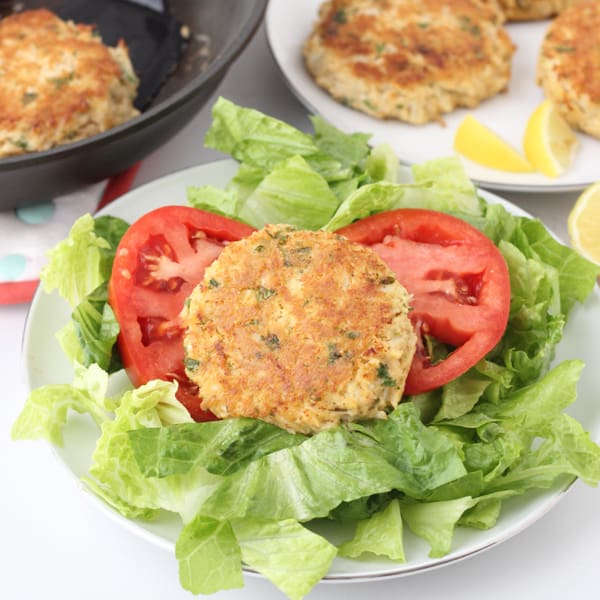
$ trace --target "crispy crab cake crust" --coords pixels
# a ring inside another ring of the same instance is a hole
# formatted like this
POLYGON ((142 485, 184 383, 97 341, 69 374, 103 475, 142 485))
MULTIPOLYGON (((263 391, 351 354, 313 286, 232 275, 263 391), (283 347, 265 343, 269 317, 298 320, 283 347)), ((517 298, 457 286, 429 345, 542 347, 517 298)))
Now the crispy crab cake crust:
POLYGON ((458 107, 476 107, 481 101, 506 89, 510 78, 512 57, 515 47, 502 25, 504 17, 496 3, 474 0, 329 0, 320 5, 319 17, 303 47, 305 66, 318 85, 325 89, 338 101, 380 119, 396 119, 415 124, 421 124, 436 120, 458 107))
POLYGON ((133 103, 137 90, 138 80, 133 70, 126 45, 122 41, 114 48, 104 45, 91 26, 64 21, 46 9, 24 11, 0 19, 0 142, 0 158, 43 150, 98 134, 138 115, 133 103))
POLYGON ((338 235, 322 231, 300 231, 284 225, 270 225, 245 239, 228 245, 214 263, 206 269, 203 281, 196 287, 182 313, 187 375, 198 385, 203 408, 221 418, 243 416, 261 419, 291 431, 306 433, 318 431, 343 422, 382 417, 401 400, 405 380, 415 352, 416 337, 407 315, 409 296, 391 271, 375 253, 338 235))
POLYGON ((553 101, 559 111, 571 126, 600 139, 600 2, 592 0, 574 4, 553 20, 549 26, 542 45, 538 61, 537 78, 546 96, 553 101))

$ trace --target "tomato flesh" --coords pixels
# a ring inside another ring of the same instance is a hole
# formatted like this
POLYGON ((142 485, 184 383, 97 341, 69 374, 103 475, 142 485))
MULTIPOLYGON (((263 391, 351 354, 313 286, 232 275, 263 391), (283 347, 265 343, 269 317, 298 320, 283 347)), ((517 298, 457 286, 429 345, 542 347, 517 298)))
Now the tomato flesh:
POLYGON ((433 390, 458 377, 479 362, 501 339, 507 324, 510 306, 510 282, 507 266, 499 250, 484 234, 461 219, 435 211, 420 209, 399 209, 367 217, 339 230, 338 233, 354 241, 370 246, 388 265, 411 295, 411 309, 409 315, 418 339, 416 353, 406 381, 405 394, 412 395, 433 390), (425 339, 428 335, 451 347, 451 352, 445 359, 436 362, 430 357, 425 339))
POLYGON ((133 384, 139 386, 153 379, 176 380, 178 384, 177 396, 196 421, 214 420, 213 414, 201 409, 197 386, 188 379, 184 367, 183 332, 179 317, 185 301, 202 278, 206 267, 218 256, 226 243, 244 238, 255 230, 251 227, 221 216, 185 206, 166 206, 148 213, 132 224, 123 237, 117 250, 109 285, 109 301, 120 325, 118 345, 125 367, 133 384))

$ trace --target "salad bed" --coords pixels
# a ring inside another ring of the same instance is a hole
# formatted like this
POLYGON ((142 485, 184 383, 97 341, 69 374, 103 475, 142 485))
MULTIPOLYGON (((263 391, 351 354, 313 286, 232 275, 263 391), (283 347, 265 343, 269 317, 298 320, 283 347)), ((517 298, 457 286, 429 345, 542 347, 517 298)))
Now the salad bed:
MULTIPOLYGON (((412 167, 412 181, 400 184, 398 163, 387 146, 370 148, 367 135, 345 135, 318 118, 313 119, 315 134, 309 135, 262 114, 220 99, 213 109, 214 121, 204 143, 233 156, 241 165, 226 189, 191 187, 188 193, 189 204, 259 227, 270 222, 288 222, 302 228, 336 230, 364 217, 396 208, 415 207, 445 211, 470 222, 492 239, 506 259, 511 279, 511 308, 508 326, 500 343, 468 373, 436 390, 408 398, 386 420, 349 424, 310 436, 289 433, 262 422, 242 418, 196 424, 177 399, 177 383, 154 380, 142 386, 113 392, 108 380, 122 369, 116 340, 120 329, 106 297, 114 253, 128 223, 110 216, 81 218, 67 239, 53 250, 42 278, 47 292, 56 288, 73 308, 73 320, 58 333, 61 345, 73 363, 74 381, 34 389, 12 431, 15 438, 44 438, 59 446, 70 411, 89 413, 101 430, 85 483, 119 513, 131 519, 151 519, 167 510, 180 516, 183 524, 176 546, 182 585, 196 594, 243 586, 243 565, 261 573, 292 598, 301 598, 328 572, 336 555, 355 559, 375 553, 399 562, 412 560, 405 552, 403 528, 426 540, 433 558, 450 553, 456 527, 493 528, 506 499, 578 478, 593 486, 600 480, 600 448, 565 410, 576 398, 576 387, 583 364, 579 361, 552 362, 570 310, 590 294, 599 269, 556 241, 538 221, 510 214, 500 205, 486 203, 479 195, 455 159, 442 159, 412 167), (316 532, 324 522, 345 534, 336 543, 316 532)), ((439 347, 435 351, 442 356, 450 349, 439 347)))

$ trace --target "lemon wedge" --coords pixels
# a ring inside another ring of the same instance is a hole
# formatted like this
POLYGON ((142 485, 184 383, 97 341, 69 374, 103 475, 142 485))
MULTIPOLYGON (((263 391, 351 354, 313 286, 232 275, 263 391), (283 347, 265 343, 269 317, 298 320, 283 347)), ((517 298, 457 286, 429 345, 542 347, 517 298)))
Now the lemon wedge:
POLYGON ((518 151, 471 115, 467 115, 462 121, 456 131, 454 141, 454 149, 460 154, 479 164, 499 170, 514 172, 531 172, 535 170, 531 165, 518 151))
POLYGON ((600 180, 586 188, 577 199, 569 214, 568 221, 568 232, 573 248, 586 258, 600 265, 600 180))
POLYGON ((523 146, 526 157, 535 168, 546 176, 554 178, 560 176, 571 164, 578 146, 578 140, 575 133, 550 100, 546 99, 538 105, 529 118, 526 127, 523 139, 523 146))

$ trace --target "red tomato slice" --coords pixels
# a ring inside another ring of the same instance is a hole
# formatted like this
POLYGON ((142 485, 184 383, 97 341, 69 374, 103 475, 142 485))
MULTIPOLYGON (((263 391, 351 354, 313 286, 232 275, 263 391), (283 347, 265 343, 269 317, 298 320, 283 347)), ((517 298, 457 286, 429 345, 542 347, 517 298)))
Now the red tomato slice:
POLYGON ((187 378, 184 368, 183 331, 179 318, 185 300, 203 276, 205 268, 219 255, 225 243, 242 239, 254 231, 251 227, 221 216, 185 206, 167 206, 149 212, 132 224, 123 237, 117 250, 109 286, 109 301, 120 325, 118 345, 126 370, 134 385, 139 386, 153 379, 178 380, 178 398, 187 408, 194 419, 199 421, 213 419, 213 415, 201 409, 197 386, 187 378))
POLYGON ((356 242, 370 246, 391 268, 412 297, 409 316, 417 334, 417 350, 406 382, 405 393, 411 395, 438 388, 467 371, 492 350, 502 337, 507 324, 510 306, 510 284, 508 270, 503 257, 493 242, 478 230, 461 219, 435 211, 419 209, 400 209, 374 215, 351 224, 337 232, 356 242), (443 361, 432 362, 423 340, 424 336, 431 336, 453 348, 451 352, 443 361))

